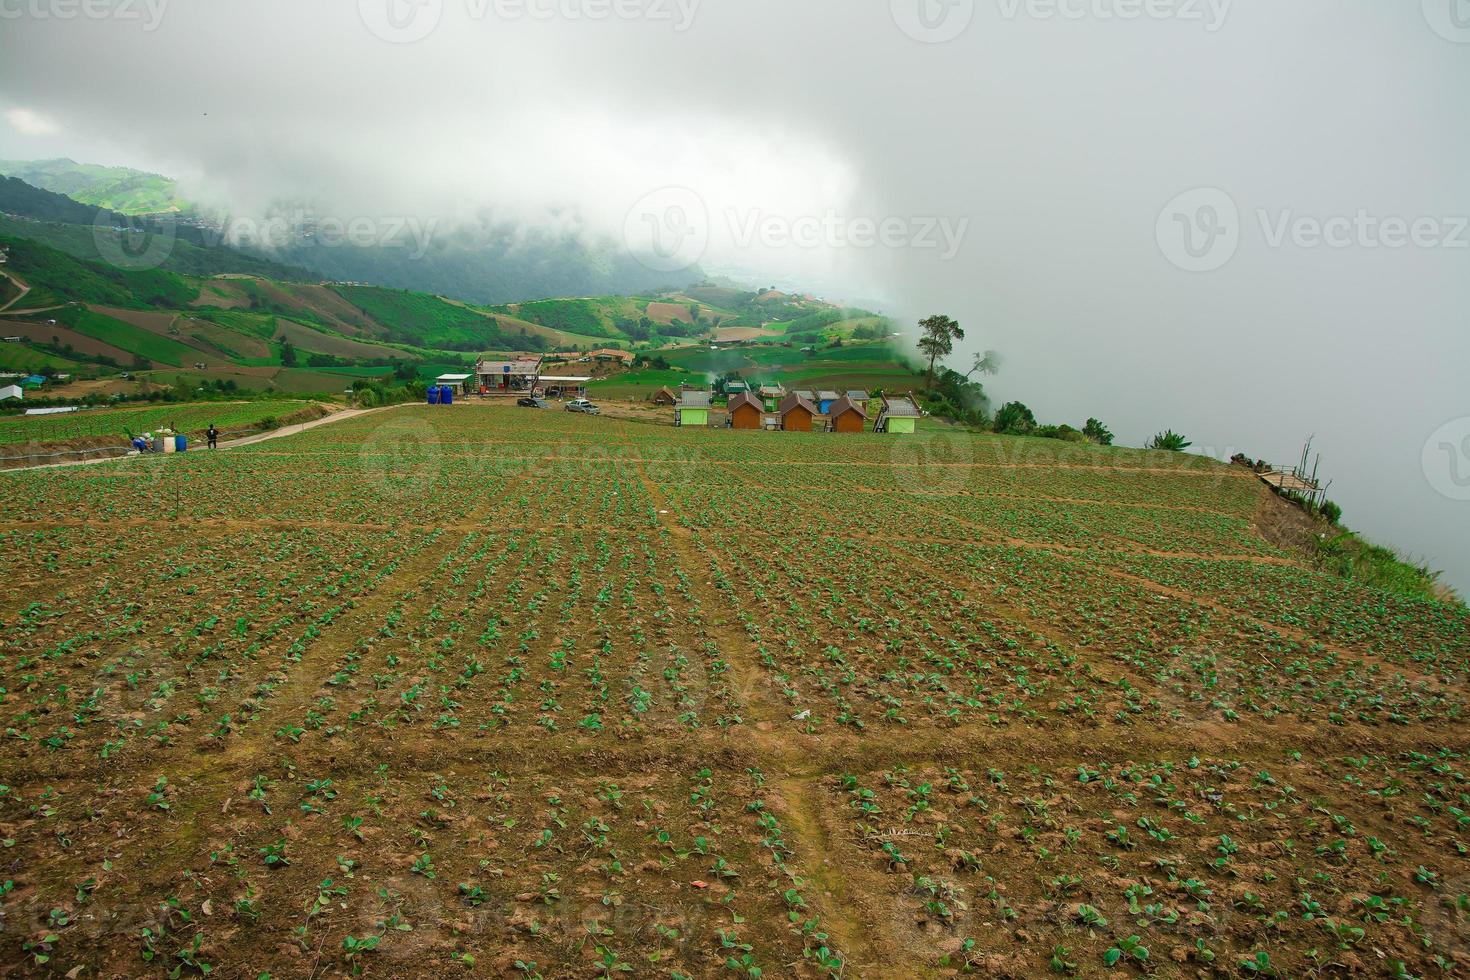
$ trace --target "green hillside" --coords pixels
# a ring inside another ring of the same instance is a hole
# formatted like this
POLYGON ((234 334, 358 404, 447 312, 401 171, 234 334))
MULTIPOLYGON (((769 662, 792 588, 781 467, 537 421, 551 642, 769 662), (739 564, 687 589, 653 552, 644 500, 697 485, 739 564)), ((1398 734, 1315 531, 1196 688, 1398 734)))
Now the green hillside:
MULTIPOLYGON (((100 263, 82 260, 31 239, 0 234, 0 244, 9 250, 8 269, 18 274, 35 290, 45 290, 73 301, 137 308, 186 306, 198 296, 198 287, 179 275, 158 269, 133 272, 100 263)), ((33 300, 28 296, 27 306, 33 306, 33 300)))
MULTIPOLYGON (((174 241, 159 268, 177 274, 203 277, 226 274, 254 275, 275 279, 292 280, 306 277, 306 271, 225 247, 198 244, 188 239, 193 229, 176 228, 174 241)), ((42 243, 77 258, 94 262, 105 262, 102 248, 112 255, 127 254, 124 239, 127 233, 111 227, 96 228, 91 224, 79 224, 0 215, 0 236, 21 237, 42 243)))
POLYGON ((623 376, 599 383, 599 391, 637 395, 646 388, 735 371, 753 379, 819 386, 899 387, 910 383, 910 373, 883 342, 854 343, 855 324, 883 321, 864 311, 841 309, 813 299, 742 292, 714 285, 695 289, 699 297, 676 289, 652 295, 566 298, 483 308, 408 290, 345 283, 313 284, 244 276, 200 277, 163 268, 134 272, 73 254, 22 233, 40 228, 53 238, 83 231, 78 227, 8 220, 0 244, 8 249, 7 272, 30 286, 19 314, 0 315, 20 341, 5 345, 3 364, 12 370, 65 371, 86 378, 130 373, 137 380, 190 388, 206 382, 228 382, 245 391, 338 392, 355 378, 429 378, 471 366, 479 353, 492 350, 577 351, 609 346, 635 350, 660 360, 640 377, 623 376), (754 322, 756 327, 735 328, 740 343, 713 344, 731 322, 754 322), (788 319, 772 322, 769 310, 778 310, 788 319))
POLYGON ((65 158, 41 161, 0 161, 0 174, 21 179, 36 187, 69 197, 78 202, 131 215, 190 210, 190 204, 178 196, 176 183, 170 178, 129 168, 77 163, 65 158))

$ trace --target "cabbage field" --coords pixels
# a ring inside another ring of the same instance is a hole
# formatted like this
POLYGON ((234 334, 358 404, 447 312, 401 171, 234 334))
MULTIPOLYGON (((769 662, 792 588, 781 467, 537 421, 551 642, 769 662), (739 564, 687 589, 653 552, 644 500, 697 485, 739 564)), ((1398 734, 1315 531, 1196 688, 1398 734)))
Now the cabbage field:
POLYGON ((1470 975, 1470 617, 1460 605, 1404 598, 1320 574, 1261 538, 1256 521, 1272 499, 1249 472, 1182 455, 941 432, 906 437, 699 430, 469 404, 388 409, 223 453, 128 459, 61 471, 5 473, 0 546, 0 968, 22 976, 435 977, 1433 977, 1470 975))
POLYGON ((264 420, 288 418, 309 409, 314 403, 298 400, 262 400, 239 402, 166 404, 110 409, 97 409, 49 415, 0 417, 0 446, 34 443, 48 443, 99 437, 116 437, 119 445, 127 445, 127 432, 141 433, 167 426, 186 435, 202 435, 212 423, 223 432, 256 426, 264 420))

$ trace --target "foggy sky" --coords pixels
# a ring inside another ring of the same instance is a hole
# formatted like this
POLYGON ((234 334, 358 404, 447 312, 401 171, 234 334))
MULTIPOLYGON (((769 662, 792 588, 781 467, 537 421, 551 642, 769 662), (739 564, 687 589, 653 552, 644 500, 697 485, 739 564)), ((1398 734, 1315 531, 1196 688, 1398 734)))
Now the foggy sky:
POLYGON ((1005 353, 1005 372, 986 383, 996 399, 1022 398, 1047 422, 1103 418, 1128 445, 1170 426, 1210 452, 1293 461, 1311 433, 1349 525, 1445 569, 1453 586, 1470 593, 1470 506, 1456 476, 1470 480, 1470 425, 1433 436, 1443 424, 1470 416, 1470 233, 1453 220, 1470 214, 1470 9, 1451 19, 1455 0, 1250 0, 952 0, 646 0, 615 0, 638 17, 597 19, 574 0, 526 0, 542 17, 486 0, 425 0, 399 7, 399 25, 441 7, 437 28, 412 43, 382 40, 387 0, 352 2, 142 0, 105 18, 62 19, 68 0, 0 0, 0 156, 129 164, 182 178, 186 194, 246 215, 282 199, 311 199, 325 213, 449 217, 486 206, 523 221, 576 223, 620 236, 637 201, 668 186, 692 189, 711 216, 703 263, 882 307, 907 322, 937 311, 957 317, 969 335, 955 366, 983 347, 1005 353), (738 242, 740 226, 773 215, 778 225, 836 219, 965 226, 959 249, 738 242), (1238 211, 1236 252, 1214 271, 1185 271, 1169 260, 1167 203, 1197 187, 1222 190, 1238 211), (1342 248, 1292 238, 1300 219, 1421 222, 1423 244, 1385 248, 1380 232, 1347 231, 1342 248), (913 14, 921 1, 941 34, 971 18, 959 36, 936 42, 913 14))

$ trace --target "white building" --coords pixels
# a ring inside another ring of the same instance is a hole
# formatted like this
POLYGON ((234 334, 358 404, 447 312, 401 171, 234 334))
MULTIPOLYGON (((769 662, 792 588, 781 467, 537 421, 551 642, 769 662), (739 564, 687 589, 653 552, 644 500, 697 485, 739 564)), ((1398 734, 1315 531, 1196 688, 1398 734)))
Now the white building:
POLYGON ((0 401, 12 399, 23 399, 24 395, 24 390, 18 385, 11 384, 0 388, 0 401))

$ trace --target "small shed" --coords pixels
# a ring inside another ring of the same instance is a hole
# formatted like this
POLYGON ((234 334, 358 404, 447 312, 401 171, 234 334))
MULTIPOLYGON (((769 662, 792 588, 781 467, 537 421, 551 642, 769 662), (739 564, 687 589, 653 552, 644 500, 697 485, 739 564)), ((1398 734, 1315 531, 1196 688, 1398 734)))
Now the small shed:
POLYGON ((654 405, 669 407, 678 404, 679 398, 669 386, 663 386, 652 396, 651 400, 654 405))
POLYGON ((587 385, 592 379, 587 376, 541 376, 538 380, 538 389, 544 392, 547 397, 558 398, 585 398, 587 393, 587 385))
POLYGON ((709 391, 686 390, 681 392, 680 400, 675 409, 675 425, 679 427, 693 426, 698 427, 708 427, 711 397, 709 391))
POLYGON ((779 404, 786 393, 783 387, 779 385, 762 385, 759 389, 759 395, 765 402, 768 408, 779 410, 779 404))
POLYGON ((809 400, 794 393, 788 395, 782 400, 779 411, 782 431, 811 432, 813 419, 818 412, 816 406, 809 400))
POLYGON ((829 414, 831 407, 840 397, 837 392, 829 390, 819 390, 815 400, 821 414, 829 414))
POLYGON ((844 396, 833 403, 829 412, 829 426, 831 431, 845 433, 860 433, 864 431, 867 418, 865 407, 854 401, 850 397, 844 396))
POLYGON ((814 390, 797 389, 793 391, 793 393, 815 403, 819 400, 814 390))
POLYGON ((727 395, 732 397, 740 393, 744 393, 750 390, 749 385, 743 381, 727 381, 724 386, 724 390, 727 395))
POLYGON ((451 387, 456 395, 468 394, 469 382, 474 376, 470 374, 443 374, 436 379, 435 385, 451 387))
POLYGON ((764 413, 764 406, 759 398, 747 391, 742 391, 730 399, 728 406, 730 427, 736 429, 748 429, 757 430, 762 428, 762 417, 764 413))
POLYGON ((24 389, 18 385, 12 384, 0 388, 0 401, 12 399, 24 399, 24 389))
POLYGON ((846 391, 845 395, 849 400, 866 409, 871 396, 867 390, 859 389, 855 389, 846 391))
POLYGON ((892 396, 884 395, 881 400, 882 404, 874 428, 876 432, 913 434, 916 430, 917 421, 922 414, 910 396, 892 396))

